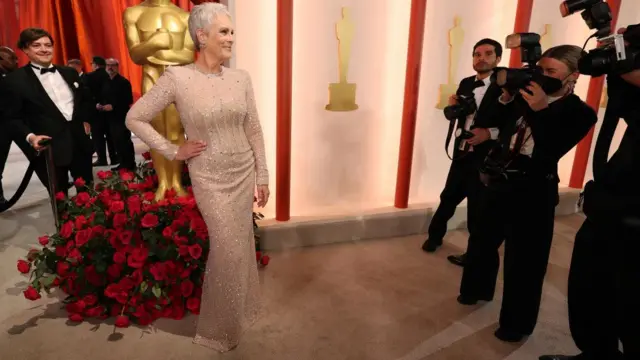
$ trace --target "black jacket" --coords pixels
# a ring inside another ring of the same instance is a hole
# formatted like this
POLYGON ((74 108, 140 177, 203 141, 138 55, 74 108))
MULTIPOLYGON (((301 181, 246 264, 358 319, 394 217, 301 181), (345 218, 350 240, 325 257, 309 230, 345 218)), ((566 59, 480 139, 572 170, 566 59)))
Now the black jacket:
POLYGON ((101 104, 105 105, 109 104, 113 106, 113 110, 109 112, 104 112, 104 114, 109 120, 125 122, 126 115, 133 103, 133 98, 132 87, 130 81, 118 74, 112 78, 109 78, 105 84, 100 96, 102 101, 101 104))
MULTIPOLYGON (((594 110, 585 103, 575 94, 570 94, 549 104, 547 108, 537 112, 532 110, 520 96, 507 105, 503 105, 507 111, 507 122, 506 129, 513 129, 515 123, 523 116, 531 130, 534 146, 528 170, 535 176, 547 177, 554 176, 559 182, 558 171, 558 161, 584 138, 597 121, 597 116, 594 110)), ((500 142, 506 145, 510 143, 513 131, 506 130, 501 135, 500 142)))
MULTIPOLYGON (((504 106, 497 101, 503 92, 494 82, 489 84, 481 103, 478 106, 474 122, 470 129, 479 128, 498 128, 501 132, 506 118, 500 113, 504 110, 504 106)), ((461 80, 456 95, 473 95, 474 85, 476 81, 476 76, 471 76, 461 80)), ((487 153, 495 144, 495 140, 489 140, 484 143, 474 147, 474 153, 481 160, 487 153)), ((467 119, 458 119, 458 128, 463 127, 467 119)), ((458 148, 459 141, 456 141, 456 151, 458 148)))
POLYGON ((47 135, 52 138, 51 145, 53 152, 55 165, 65 166, 70 164, 75 151, 83 151, 92 152, 93 150, 89 136, 85 134, 83 123, 89 118, 93 104, 90 95, 82 83, 76 70, 68 67, 56 66, 57 70, 68 85, 74 96, 74 108, 71 122, 67 121, 48 95, 34 71, 29 65, 18 69, 5 77, 0 92, 0 110, 4 121, 13 135, 14 141, 26 141, 27 134, 47 135))

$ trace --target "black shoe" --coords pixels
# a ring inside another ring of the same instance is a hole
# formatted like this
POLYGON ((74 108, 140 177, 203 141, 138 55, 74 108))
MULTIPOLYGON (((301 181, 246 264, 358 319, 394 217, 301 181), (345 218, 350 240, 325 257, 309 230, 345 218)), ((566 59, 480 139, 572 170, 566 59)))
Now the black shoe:
POLYGON ((526 337, 530 335, 531 334, 524 334, 519 332, 507 330, 501 327, 494 332, 495 337, 503 341, 508 342, 514 342, 512 343, 520 342, 526 337))
POLYGON ((423 251, 431 253, 436 251, 441 245, 442 247, 442 239, 438 240, 428 239, 423 243, 422 248, 423 251))
POLYGON ((462 304, 463 305, 476 305, 478 301, 486 301, 488 302, 493 300, 493 298, 491 297, 476 297, 460 295, 457 298, 458 303, 462 304))
POLYGON ((456 265, 463 267, 465 267, 464 266, 466 259, 466 253, 459 255, 451 255, 447 257, 447 260, 453 264, 456 265))

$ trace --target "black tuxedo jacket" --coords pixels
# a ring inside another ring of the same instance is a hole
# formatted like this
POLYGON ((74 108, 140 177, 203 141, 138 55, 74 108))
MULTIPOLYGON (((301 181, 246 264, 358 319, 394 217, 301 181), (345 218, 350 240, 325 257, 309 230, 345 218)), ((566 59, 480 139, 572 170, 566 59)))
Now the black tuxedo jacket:
POLYGON ((2 117, 12 133, 15 141, 26 141, 27 134, 46 135, 52 137, 51 144, 55 165, 60 166, 70 165, 75 151, 92 153, 93 149, 90 137, 85 133, 83 123, 90 117, 91 109, 95 107, 92 102, 90 95, 82 83, 76 70, 68 67, 56 66, 57 70, 68 85, 74 97, 74 107, 72 120, 68 122, 47 93, 31 67, 27 65, 9 74, 3 81, 0 97, 2 117))
MULTIPOLYGON (((502 93, 501 89, 493 83, 490 83, 481 102, 478 106, 474 122, 470 129, 479 128, 498 128, 501 132, 505 122, 505 110, 498 100, 502 93)), ((476 81, 476 76, 471 76, 461 80, 456 95, 462 95, 473 96, 474 84, 476 81)), ((484 143, 474 147, 474 153, 480 158, 484 159, 484 157, 495 144, 495 140, 489 140, 484 143)), ((461 128, 465 125, 466 119, 459 119, 457 127, 461 128)), ((459 142, 456 140, 456 150, 457 152, 459 142)))

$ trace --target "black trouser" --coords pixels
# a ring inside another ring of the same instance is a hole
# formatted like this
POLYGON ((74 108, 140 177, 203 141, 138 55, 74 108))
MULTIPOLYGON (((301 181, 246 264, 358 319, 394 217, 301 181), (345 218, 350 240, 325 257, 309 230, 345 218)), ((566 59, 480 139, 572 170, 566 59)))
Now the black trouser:
POLYGON ((446 181, 445 186, 440 196, 440 203, 431 220, 428 231, 429 239, 435 241, 441 241, 447 232, 447 223, 453 216, 458 205, 467 197, 467 226, 469 230, 472 227, 475 220, 474 207, 477 207, 476 195, 481 184, 479 178, 477 159, 476 155, 472 153, 468 154, 452 162, 446 181))
POLYGON ((103 113, 98 113, 92 123, 92 137, 98 158, 98 162, 107 163, 107 156, 106 152, 108 147, 109 157, 111 164, 119 163, 118 156, 109 127, 108 121, 103 113))
POLYGON ((640 288, 640 262, 638 258, 640 251, 640 228, 633 229, 618 222, 609 224, 586 219, 576 236, 570 269, 568 291, 569 321, 573 339, 585 358, 590 360, 615 359, 619 340, 623 343, 625 359, 640 359, 640 304, 638 292, 640 288))
POLYGON ((505 242, 504 277, 504 288, 502 306, 500 317, 500 326, 505 330, 525 334, 532 334, 536 324, 541 300, 543 283, 546 271, 553 235, 555 210, 558 200, 558 186, 556 180, 538 179, 525 179, 496 186, 485 187, 480 194, 476 225, 471 231, 461 285, 461 295, 469 298, 492 299, 495 290, 500 260, 498 251, 503 241, 505 242))
POLYGON ((125 116, 118 118, 113 117, 108 119, 110 133, 112 138, 119 158, 120 166, 124 168, 131 169, 135 169, 135 151, 133 143, 131 139, 131 133, 125 123, 125 116))

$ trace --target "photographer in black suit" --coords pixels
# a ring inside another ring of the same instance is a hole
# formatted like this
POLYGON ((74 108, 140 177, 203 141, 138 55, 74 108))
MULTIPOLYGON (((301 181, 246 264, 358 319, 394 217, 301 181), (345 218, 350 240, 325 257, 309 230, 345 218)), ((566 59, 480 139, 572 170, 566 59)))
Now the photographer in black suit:
MULTIPOLYGON (((50 139, 53 153, 56 176, 55 182, 57 190, 65 192, 68 188, 69 171, 74 179, 82 178, 88 183, 92 183, 93 179, 91 163, 92 145, 89 137, 90 127, 88 123, 84 122, 93 106, 90 95, 82 85, 77 72, 71 68, 53 65, 53 39, 47 31, 39 28, 28 28, 20 33, 18 47, 28 56, 30 63, 7 76, 4 81, 0 98, 3 117, 16 141, 28 142, 37 151, 42 150, 41 141, 50 139)), ((43 155, 30 159, 39 173, 46 172, 46 164, 43 155)))
MULTIPOLYGON (((447 223, 455 213, 456 207, 467 197, 467 212, 468 228, 473 227, 475 219, 474 208, 477 204, 476 195, 480 183, 477 175, 479 166, 497 138, 502 121, 502 117, 496 116, 495 111, 499 105, 498 98, 502 93, 499 87, 491 83, 490 78, 493 70, 500 62, 503 50, 501 44, 491 39, 482 39, 473 47, 473 67, 477 74, 462 80, 456 94, 451 97, 448 109, 453 105, 459 104, 466 98, 470 101, 474 101, 473 107, 478 109, 474 112, 458 119, 453 158, 445 186, 440 196, 441 201, 431 220, 428 232, 428 238, 423 245, 423 250, 427 252, 434 252, 441 246, 447 229, 447 223)), ((458 265, 463 265, 464 255, 448 257, 451 262, 458 265)))
POLYGON ((92 60, 92 67, 93 71, 83 76, 83 80, 90 91, 95 105, 91 114, 92 136, 96 153, 98 158, 93 164, 93 166, 107 166, 107 149, 111 166, 119 163, 117 148, 111 134, 109 127, 109 121, 105 115, 103 105, 107 103, 105 97, 105 90, 110 80, 110 76, 106 69, 106 59, 95 55, 92 60))
POLYGON ((126 115, 133 101, 133 96, 131 82, 119 74, 119 61, 113 58, 106 59, 109 78, 103 90, 102 101, 99 105, 101 115, 106 120, 106 124, 113 140, 120 161, 120 165, 112 170, 118 170, 122 169, 135 170, 135 152, 133 143, 131 139, 131 133, 125 124, 126 115))
MULTIPOLYGON (((640 192, 637 187, 640 182, 640 92, 640 69, 618 75, 614 70, 607 76, 609 101, 593 156, 594 180, 585 185, 583 209, 586 219, 576 235, 569 274, 568 293, 569 321, 572 336, 575 343, 582 353, 576 356, 551 355, 541 356, 540 360, 623 360, 640 359, 640 310, 637 292, 640 285, 640 263, 637 258, 640 251, 640 192), (609 158, 609 149, 620 118, 627 122, 627 129, 615 154, 609 158), (623 347, 623 354, 619 352, 619 341, 623 347)), ((633 50, 637 55, 640 50, 640 25, 635 25, 636 39, 633 50)), ((628 29, 620 29, 621 34, 628 29)), ((626 55, 632 60, 631 53, 626 55)))
MULTIPOLYGON (((536 325, 553 235, 555 208, 559 201, 558 184, 558 161, 586 135, 597 119, 595 112, 572 92, 578 77, 578 61, 585 52, 579 47, 568 44, 547 49, 538 62, 539 70, 533 70, 531 77, 521 76, 528 70, 509 70, 512 74, 501 79, 529 79, 518 85, 515 99, 506 89, 500 101, 505 103, 508 121, 500 135, 499 146, 491 151, 481 170, 481 178, 484 185, 477 225, 471 233, 458 303, 469 305, 493 299, 500 262, 498 249, 505 241, 504 278, 504 290, 499 324, 495 336, 503 341, 518 342, 532 333, 536 325)), ((498 75, 508 74, 503 70, 496 70, 498 75)), ((505 88, 512 88, 508 82, 505 88)))

